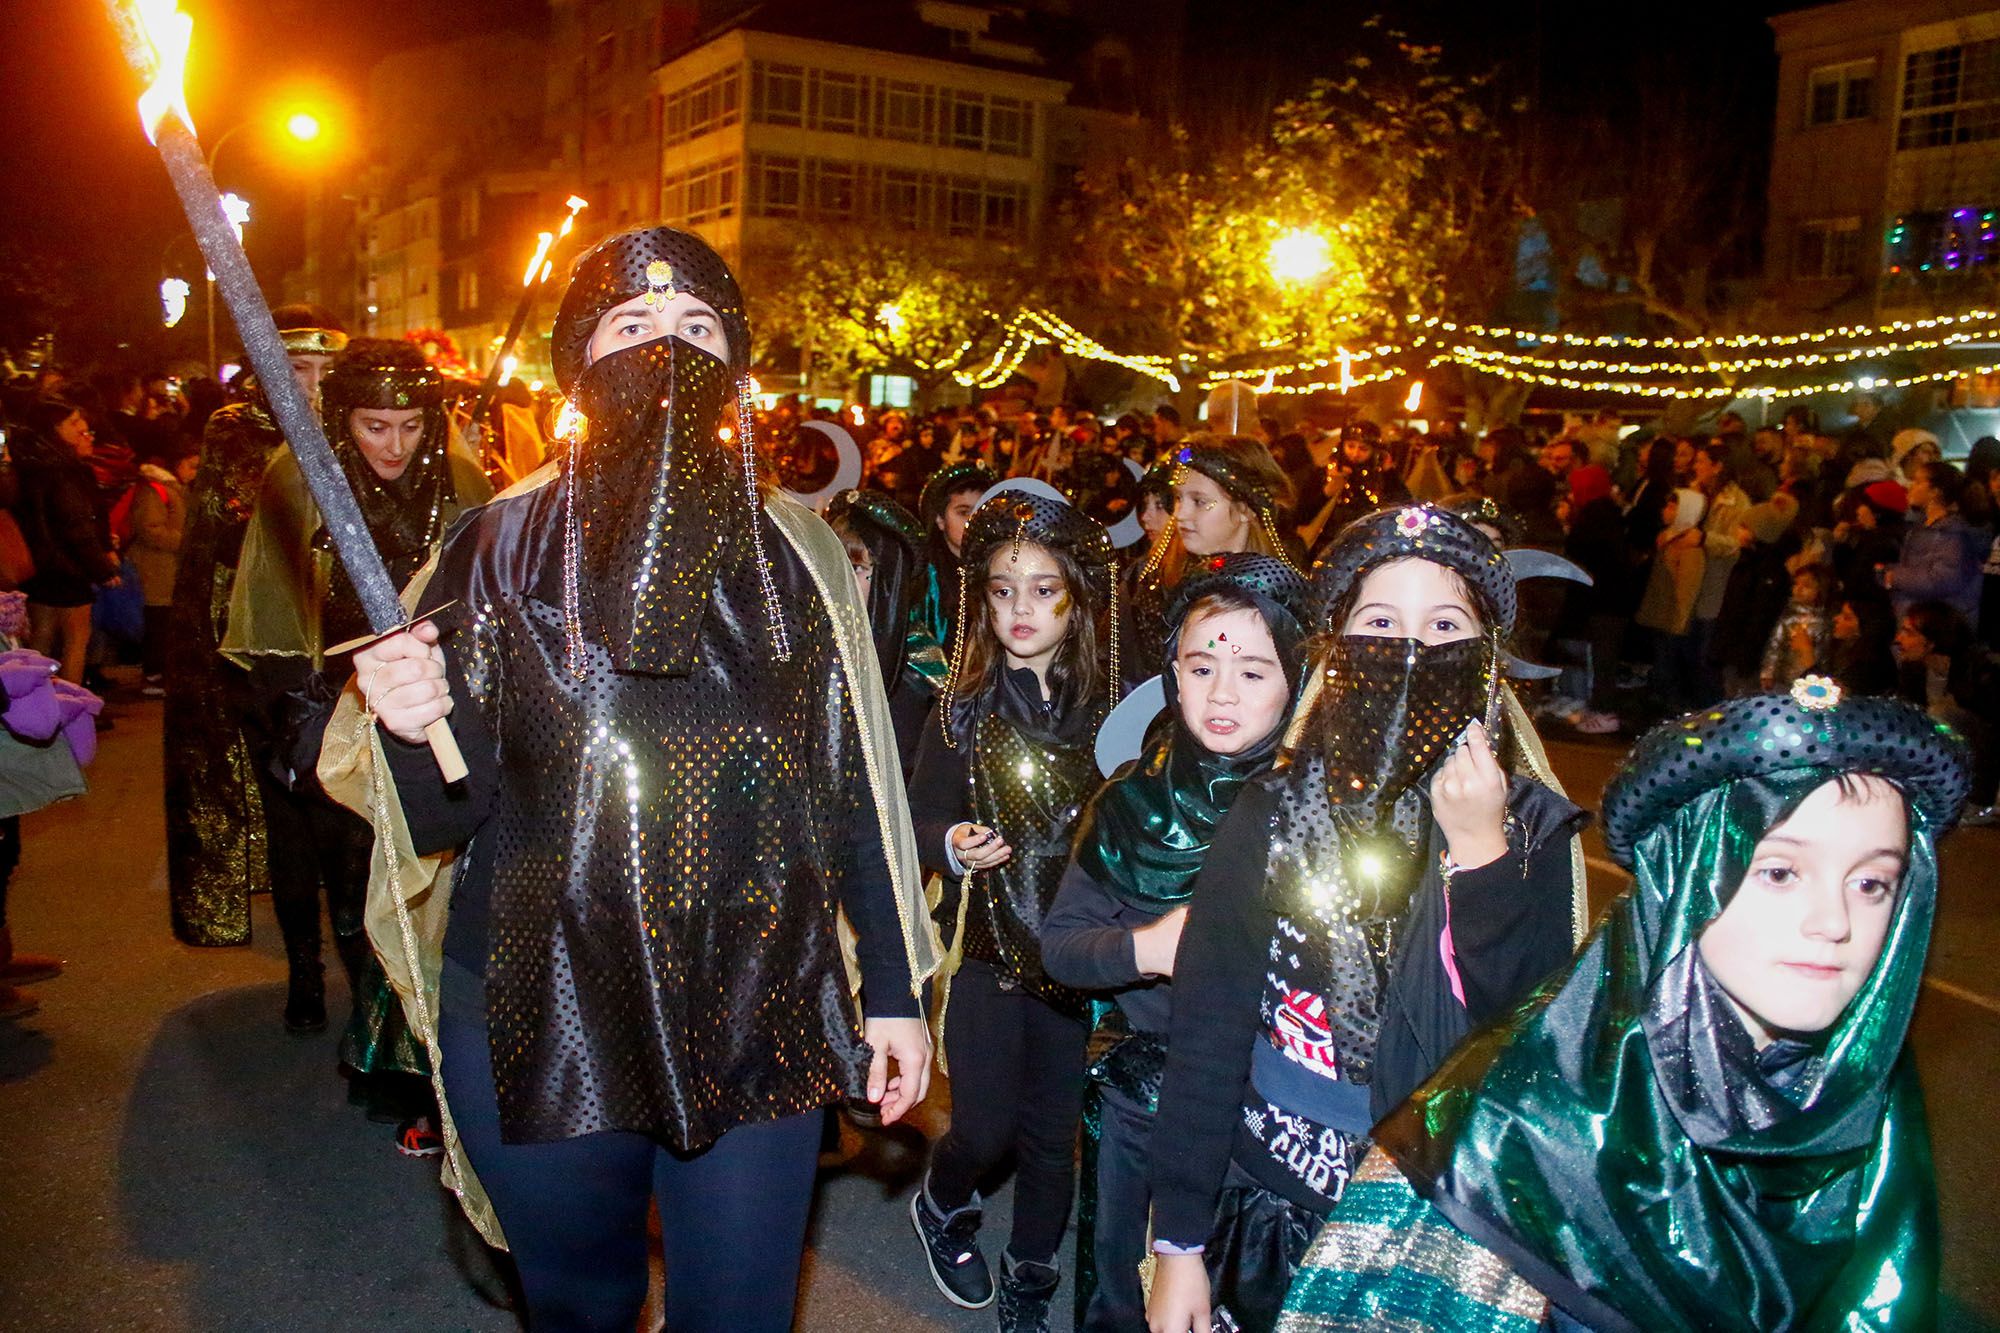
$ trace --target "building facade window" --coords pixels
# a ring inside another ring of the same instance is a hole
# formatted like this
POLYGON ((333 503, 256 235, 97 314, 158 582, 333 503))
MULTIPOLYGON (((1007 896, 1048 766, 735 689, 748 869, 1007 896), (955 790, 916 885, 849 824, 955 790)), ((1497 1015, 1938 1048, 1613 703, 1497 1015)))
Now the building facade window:
POLYGON ((759 217, 805 217, 824 222, 869 222, 900 229, 1007 240, 1021 238, 1028 220, 1029 200, 1025 184, 783 155, 755 154, 750 158, 748 214, 759 217))
POLYGON ((1853 277, 1860 272, 1860 220, 1857 216, 1840 218, 1810 220, 1800 224, 1795 241, 1793 273, 1797 279, 1822 279, 1853 277))
POLYGON ((733 67, 665 95, 661 116, 664 125, 662 143, 669 146, 689 141, 739 123, 741 119, 741 70, 733 67))
POLYGON ((802 66, 757 61, 753 63, 752 92, 752 115, 760 123, 800 126, 804 124, 805 94, 805 72, 802 66))
POLYGON ((662 180, 661 215, 667 223, 677 225, 696 225, 735 216, 739 209, 740 160, 734 156, 697 165, 684 172, 669 174, 662 180))
POLYGON ((912 142, 922 142, 927 135, 928 109, 932 94, 921 85, 902 81, 878 80, 876 86, 876 114, 874 130, 875 137, 912 142))
POLYGON ((2000 38, 1911 52, 1906 56, 1897 133, 1897 149, 1908 150, 1978 142, 2000 137, 2000 38))
POLYGON ((459 270, 456 297, 458 310, 467 313, 476 312, 479 307, 479 275, 476 269, 467 268, 459 270))
POLYGON ((1819 126, 1868 119, 1873 113, 1873 91, 1876 63, 1873 59, 1816 67, 1808 75, 1806 119, 1807 126, 1819 126))
MULTIPOLYGON (((757 123, 791 126, 1024 157, 1033 153, 1034 107, 1025 100, 977 92, 755 60, 751 66, 750 117, 757 123)), ((670 143, 675 129, 671 104, 668 113, 670 143)))
POLYGON ((861 134, 865 128, 863 113, 865 80, 856 75, 814 70, 811 77, 813 89, 812 127, 824 131, 861 134))

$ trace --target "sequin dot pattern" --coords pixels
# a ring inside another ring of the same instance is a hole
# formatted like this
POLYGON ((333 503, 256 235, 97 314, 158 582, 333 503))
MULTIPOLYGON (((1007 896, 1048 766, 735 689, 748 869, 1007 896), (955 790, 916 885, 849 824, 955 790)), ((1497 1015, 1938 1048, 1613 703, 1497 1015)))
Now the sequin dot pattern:
POLYGON ((498 742, 499 788, 484 836, 495 840, 487 964, 488 1026, 503 1134, 511 1142, 545 1142, 613 1128, 651 1134, 681 1151, 698 1151, 734 1125, 801 1112, 861 1090, 866 1063, 835 932, 837 898, 851 867, 855 820, 874 818, 854 715, 826 611, 802 563, 764 515, 766 546, 794 628, 793 660, 772 660, 754 550, 737 541, 719 555, 709 607, 696 632, 693 670, 680 677, 618 670, 601 640, 585 635, 581 674, 570 671, 559 574, 560 484, 528 496, 526 553, 498 540, 484 570, 454 592, 479 609, 461 671, 498 742), (491 594, 517 560, 538 573, 531 589, 491 594))

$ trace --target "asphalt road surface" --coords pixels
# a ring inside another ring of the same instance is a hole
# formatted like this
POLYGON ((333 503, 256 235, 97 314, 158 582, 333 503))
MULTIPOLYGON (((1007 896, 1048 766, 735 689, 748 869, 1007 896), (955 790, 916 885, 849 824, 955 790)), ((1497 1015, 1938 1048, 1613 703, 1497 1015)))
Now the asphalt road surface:
MULTIPOLYGON (((482 1301, 465 1274, 483 1272, 436 1184, 435 1166, 396 1155, 389 1130, 348 1105, 334 1066, 334 1034, 294 1039, 280 1029, 284 963, 269 905, 259 899, 252 948, 197 950, 176 944, 168 931, 160 812, 159 707, 131 703, 104 740, 88 798, 29 817, 9 909, 18 947, 67 957, 67 975, 37 988, 42 1012, 0 1029, 0 1332, 141 1329, 162 1333, 256 1330, 511 1330, 515 1317, 482 1301)), ((1947 845, 1944 890, 1915 1037, 1935 1142, 1944 1229, 1945 1330, 2000 1330, 2000 1169, 1991 1143, 2000 1089, 2000 831, 1968 830, 1947 845)), ((912 1127, 866 1134, 842 1124, 838 1149, 824 1155, 799 1327, 857 1333, 992 1328, 993 1314, 949 1308, 924 1276, 905 1210, 928 1136, 948 1118, 948 1088, 937 1085, 912 1127)), ((1556 764, 1580 801, 1592 805, 1622 750, 1610 745, 1555 745, 1556 764)), ((1623 880, 1591 837, 1592 897, 1601 905, 1623 880)), ((989 1204, 986 1251, 996 1257, 1008 1220, 1008 1190, 989 1204)), ((744 1281, 758 1281, 757 1256, 744 1255, 744 1281)), ((333 983, 329 1011, 346 1004, 333 983)))

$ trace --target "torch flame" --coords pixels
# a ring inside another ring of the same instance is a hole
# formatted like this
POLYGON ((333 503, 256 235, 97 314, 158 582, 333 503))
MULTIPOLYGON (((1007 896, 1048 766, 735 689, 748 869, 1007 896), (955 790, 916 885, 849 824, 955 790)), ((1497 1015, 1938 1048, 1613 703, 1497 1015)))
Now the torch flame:
POLYGON ((1352 353, 1347 349, 1341 346, 1337 351, 1340 367, 1339 389, 1342 394, 1348 393, 1355 385, 1355 378, 1352 371, 1352 353))
POLYGON ((537 274, 544 266, 555 238, 553 233, 544 231, 539 233, 537 247, 524 273, 523 286, 530 286, 535 282, 537 274))
POLYGON ((569 210, 568 215, 560 228, 559 235, 565 237, 570 234, 575 222, 577 214, 580 210, 588 206, 587 201, 576 195, 571 195, 565 203, 569 210))
POLYGON ((184 83, 185 68, 191 44, 193 22, 192 17, 179 11, 178 0, 138 0, 136 9, 155 58, 153 80, 139 98, 138 109, 149 140, 156 143, 159 125, 170 115, 177 116, 192 134, 194 126, 186 102, 184 83))
POLYGON ((1424 383, 1419 380, 1414 382, 1405 400, 1404 405, 1406 411, 1413 414, 1419 410, 1421 406, 1424 392, 1424 383))

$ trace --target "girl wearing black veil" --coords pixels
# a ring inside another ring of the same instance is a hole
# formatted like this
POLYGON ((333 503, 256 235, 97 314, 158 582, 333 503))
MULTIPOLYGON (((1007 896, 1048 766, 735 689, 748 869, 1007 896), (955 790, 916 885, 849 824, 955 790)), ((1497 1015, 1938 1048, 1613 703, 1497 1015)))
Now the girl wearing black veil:
POLYGON ((1530 728, 1501 680, 1516 604, 1514 567, 1477 528, 1443 509, 1417 504, 1364 516, 1335 537, 1313 579, 1322 611, 1305 694, 1282 761, 1240 795, 1210 845, 1176 963, 1173 1017, 1155 1134, 1177 1151, 1153 1156, 1155 1251, 1161 1256, 1148 1309, 1154 1331, 1206 1333, 1214 1302, 1254 1333, 1273 1327, 1294 1269, 1366 1151, 1370 1126, 1421 1081, 1477 1022, 1506 1010, 1569 955, 1582 915, 1574 835, 1586 816, 1557 791, 1530 728))

